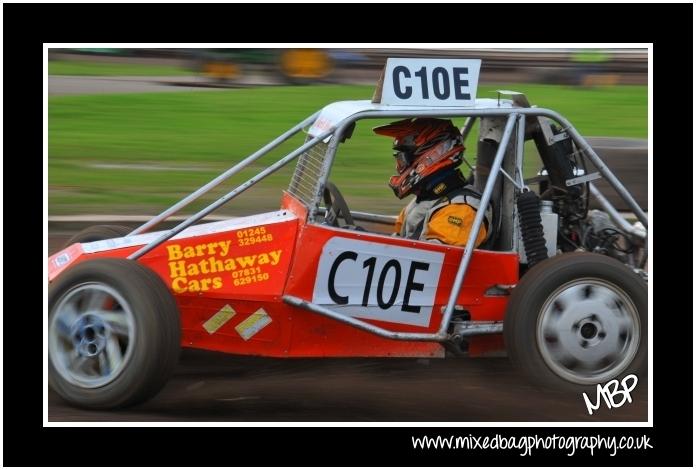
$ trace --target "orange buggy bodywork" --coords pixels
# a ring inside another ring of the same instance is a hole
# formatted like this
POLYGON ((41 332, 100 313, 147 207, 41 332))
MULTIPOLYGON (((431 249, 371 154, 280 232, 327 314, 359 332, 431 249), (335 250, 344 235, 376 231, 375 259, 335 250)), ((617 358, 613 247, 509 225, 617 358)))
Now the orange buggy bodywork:
MULTIPOLYGON (((172 291, 180 310, 182 330, 182 346, 237 354, 279 357, 325 357, 362 356, 443 357, 445 350, 440 343, 387 339, 307 310, 289 305, 282 300, 288 294, 311 302, 315 289, 326 279, 318 279, 319 264, 323 251, 331 240, 376 243, 384 247, 409 248, 442 256, 442 267, 437 279, 432 305, 422 306, 431 313, 426 325, 417 325, 363 317, 367 322, 391 331, 425 333, 437 333, 464 249, 372 233, 342 229, 308 223, 305 207, 289 193, 284 193, 280 211, 194 226, 162 244, 140 258, 139 262, 156 272, 172 291)), ((457 302, 457 307, 468 312, 472 321, 503 321, 508 297, 488 291, 497 285, 510 286, 517 284, 519 259, 516 253, 475 250, 457 302)), ((49 257, 49 281, 70 266, 85 260, 103 257, 125 258, 160 234, 151 233, 84 244, 75 244, 49 257)), ((498 334, 470 337, 469 354, 476 355, 503 348, 502 337, 498 334)))

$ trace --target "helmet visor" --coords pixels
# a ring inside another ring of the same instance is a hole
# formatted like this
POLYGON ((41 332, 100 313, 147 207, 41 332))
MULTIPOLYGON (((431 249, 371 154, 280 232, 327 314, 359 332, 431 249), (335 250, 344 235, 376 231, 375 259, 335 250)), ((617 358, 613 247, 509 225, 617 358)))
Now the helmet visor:
POLYGON ((411 164, 413 160, 413 153, 404 151, 398 151, 393 153, 396 161, 396 169, 399 174, 403 173, 411 164))

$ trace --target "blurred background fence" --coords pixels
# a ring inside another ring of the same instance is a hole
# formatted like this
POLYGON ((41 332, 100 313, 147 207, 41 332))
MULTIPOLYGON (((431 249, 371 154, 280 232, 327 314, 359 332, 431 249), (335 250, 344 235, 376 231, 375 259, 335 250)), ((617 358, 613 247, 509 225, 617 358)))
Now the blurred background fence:
POLYGON ((89 66, 94 65, 93 74, 99 74, 99 69, 117 71, 120 67, 123 73, 137 73, 137 67, 149 66, 152 74, 170 75, 200 74, 213 79, 246 80, 264 75, 262 82, 274 81, 291 83, 302 82, 319 82, 365 84, 375 84, 387 57, 433 57, 452 56, 482 59, 481 83, 538 83, 580 85, 617 85, 622 84, 647 85, 647 51, 643 49, 609 49, 595 50, 573 49, 445 49, 438 50, 418 49, 164 49, 88 49, 52 49, 48 59, 53 62, 53 74, 65 75, 90 73, 89 66))
MULTIPOLYGON (((532 104, 557 110, 567 117, 583 135, 605 138, 597 141, 597 150, 647 209, 648 52, 643 49, 441 49, 103 49, 83 48, 79 49, 51 49, 48 56, 49 126, 49 215, 94 214, 144 215, 157 213, 234 164, 310 114, 335 100, 369 99, 387 57, 441 57, 482 58, 478 97, 495 97, 495 89, 506 88, 527 93, 532 104)), ((371 126, 359 125, 352 139, 342 146, 331 177, 349 197, 353 208, 394 214, 402 204, 385 184, 394 167, 389 141, 372 135, 371 126)), ((283 189, 287 188, 292 168, 288 167, 251 190, 221 212, 232 215, 276 209, 283 189)), ((224 187, 222 191, 252 175, 299 141, 292 141, 267 158, 263 158, 224 187)), ((476 144, 470 141, 465 156, 473 163, 476 144)), ((533 161, 524 169, 531 175, 540 169, 533 161)), ((219 191, 202 200, 202 204, 220 195, 219 191)), ((622 206, 612 192, 607 194, 612 201, 622 206)))

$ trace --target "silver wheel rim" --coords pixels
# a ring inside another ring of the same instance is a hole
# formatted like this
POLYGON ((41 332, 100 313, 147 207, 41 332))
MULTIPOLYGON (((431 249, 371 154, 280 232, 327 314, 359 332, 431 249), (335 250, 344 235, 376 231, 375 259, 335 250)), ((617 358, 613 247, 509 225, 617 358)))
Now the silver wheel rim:
POLYGON ((611 283, 595 278, 583 278, 565 284, 554 291, 543 304, 537 324, 537 342, 542 358, 551 370, 565 380, 580 384, 599 384, 615 378, 627 368, 637 353, 640 342, 640 319, 634 303, 623 290, 611 283))
POLYGON ((90 282, 73 287, 63 294, 54 308, 50 319, 48 335, 49 343, 49 359, 59 375, 69 383, 85 388, 95 388, 103 386, 115 380, 123 370, 131 357, 135 339, 135 320, 131 308, 122 295, 106 284, 97 282, 90 282))

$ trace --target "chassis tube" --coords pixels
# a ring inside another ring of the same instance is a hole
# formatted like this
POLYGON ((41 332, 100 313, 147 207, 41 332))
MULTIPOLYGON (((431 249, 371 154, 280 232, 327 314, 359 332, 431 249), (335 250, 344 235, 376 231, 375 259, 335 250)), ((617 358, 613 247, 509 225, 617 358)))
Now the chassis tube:
POLYGON ((550 111, 549 115, 563 125, 565 131, 569 132, 572 137, 582 150, 586 151, 588 156, 603 176, 615 190, 625 203, 627 203, 636 216, 647 229, 648 225, 648 219, 640 206, 631 195, 625 187, 611 171, 583 137, 577 131, 568 121, 557 113, 550 111))
POLYGON ((640 230, 635 229, 630 223, 626 221, 616 209, 604 196, 596 187, 593 183, 589 183, 590 190, 591 194, 595 197, 604 210, 608 213, 609 217, 624 231, 640 238, 645 239, 646 237, 646 233, 640 230))
POLYGON ((461 132, 462 136, 462 141, 465 142, 476 120, 476 118, 471 116, 466 119, 465 123, 461 132))
POLYGON ((509 116, 483 193, 481 198, 480 209, 476 213, 473 224, 459 267, 455 276, 446 309, 443 316, 439 332, 441 334, 446 334, 462 284, 475 248, 475 244, 485 213, 485 209, 489 203, 497 177, 500 172, 502 161, 509 143, 515 123, 518 115, 514 113, 509 116))
POLYGON ((228 179, 293 136, 307 125, 311 124, 315 120, 320 112, 316 112, 275 139, 267 144, 214 179, 150 220, 137 228, 128 234, 129 236, 139 234, 145 232, 163 221, 197 199, 228 179))
POLYGON ((322 306, 291 295, 285 295, 282 300, 289 305, 323 315, 354 327, 389 339, 407 341, 445 342, 457 337, 469 337, 502 333, 503 327, 502 322, 469 322, 465 325, 461 325, 455 328, 453 335, 440 332, 434 333, 416 333, 396 332, 384 329, 366 322, 362 320, 342 314, 322 306))
POLYGON ((526 116, 524 115, 520 115, 518 121, 517 144, 516 148, 517 152, 515 156, 516 160, 516 166, 521 185, 524 187, 524 183, 523 164, 524 155, 526 116))
POLYGON ((197 213, 188 218, 150 243, 144 246, 129 256, 128 259, 137 259, 158 246, 165 241, 171 238, 240 194, 267 176, 273 173, 288 163, 323 139, 332 134, 334 130, 333 128, 308 141, 294 151, 248 180, 214 202, 197 213))
POLYGON ((351 317, 294 296, 285 295, 282 300, 290 305, 317 313, 342 322, 385 338, 402 340, 421 341, 443 341, 449 338, 441 333, 413 333, 393 332, 371 324, 356 318, 351 317))

